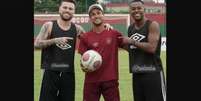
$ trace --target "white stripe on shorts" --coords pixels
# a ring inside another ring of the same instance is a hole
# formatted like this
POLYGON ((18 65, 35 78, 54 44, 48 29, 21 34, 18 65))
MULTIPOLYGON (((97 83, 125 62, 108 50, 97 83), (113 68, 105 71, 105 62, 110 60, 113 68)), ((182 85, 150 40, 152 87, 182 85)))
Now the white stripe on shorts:
POLYGON ((163 71, 160 72, 161 80, 161 84, 162 90, 163 100, 166 101, 166 83, 164 78, 163 71))

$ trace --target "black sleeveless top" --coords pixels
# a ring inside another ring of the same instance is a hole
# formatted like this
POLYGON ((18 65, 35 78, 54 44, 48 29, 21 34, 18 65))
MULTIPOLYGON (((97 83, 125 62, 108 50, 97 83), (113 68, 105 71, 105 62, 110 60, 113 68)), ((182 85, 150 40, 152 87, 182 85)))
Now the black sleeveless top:
POLYGON ((58 25, 57 22, 58 21, 53 21, 53 25, 51 34, 50 38, 65 37, 71 37, 74 39, 72 40, 68 40, 67 44, 68 45, 64 46, 58 44, 54 44, 46 48, 42 49, 41 67, 43 69, 45 69, 59 71, 74 72, 74 57, 75 51, 76 39, 77 33, 75 25, 72 22, 70 29, 66 31, 61 29, 58 25))
MULTIPOLYGON (((131 73, 141 73, 156 72, 162 70, 162 63, 160 58, 161 44, 161 35, 157 46, 156 52, 154 54, 150 53, 147 52, 141 49, 136 47, 133 45, 129 45, 129 50, 128 48, 129 56, 129 69, 131 73)), ((129 26, 128 31, 128 36, 133 39, 140 42, 148 42, 149 28, 150 23, 151 25, 151 21, 149 20, 147 20, 142 28, 138 29, 135 28, 135 23, 129 26)))

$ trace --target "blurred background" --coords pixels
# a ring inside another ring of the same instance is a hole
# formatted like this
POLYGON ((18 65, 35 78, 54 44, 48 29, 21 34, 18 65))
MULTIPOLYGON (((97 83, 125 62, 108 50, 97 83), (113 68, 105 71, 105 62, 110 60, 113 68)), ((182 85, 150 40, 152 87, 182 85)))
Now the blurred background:
MULTIPOLYGON (((121 32, 125 35, 127 35, 127 29, 129 25, 133 22, 133 20, 129 15, 129 8, 128 4, 133 0, 76 0, 77 2, 76 13, 74 18, 72 19, 74 23, 79 24, 87 31, 89 31, 91 27, 91 25, 88 18, 87 10, 90 5, 98 2, 99 3, 104 7, 104 9, 106 17, 106 22, 110 23, 114 28, 121 32)), ((58 5, 60 0, 35 0, 34 3, 34 38, 39 32, 42 25, 45 21, 52 20, 56 19, 58 16, 58 5)), ((166 5, 165 0, 143 0, 145 4, 146 10, 145 8, 146 16, 146 17, 152 20, 159 22, 162 39, 162 50, 166 50, 166 5)))
MULTIPOLYGON (((128 27, 133 21, 129 14, 128 10, 129 6, 128 5, 131 0, 76 0, 77 2, 76 13, 71 21, 82 26, 86 31, 90 30, 91 26, 87 12, 88 7, 92 4, 96 3, 97 2, 101 4, 104 8, 106 20, 106 22, 112 25, 115 29, 119 31, 123 34, 127 36, 127 29, 128 27)), ((166 29, 166 5, 165 0, 143 0, 145 3, 145 8, 146 6, 145 12, 146 12, 145 16, 150 19, 153 20, 158 21, 160 25, 160 29, 162 38, 161 47, 161 57, 165 74, 166 77, 166 34, 167 36, 166 29)), ((54 20, 58 18, 59 17, 58 12, 58 8, 59 0, 34 0, 34 38, 33 38, 35 41, 35 37, 39 34, 40 29, 44 22, 54 20)), ((120 50, 119 53, 119 85, 121 101, 133 101, 132 90, 132 77, 130 73, 129 74, 128 56, 128 52, 124 50, 120 50)), ((38 101, 40 90, 42 78, 42 72, 40 68, 41 56, 41 50, 38 50, 34 49, 34 101, 38 101)), ((80 67, 80 56, 76 51, 75 58, 75 68, 76 86, 76 90, 75 101, 82 101, 83 92, 83 88, 84 74, 81 70, 80 67)), ((77 49, 79 41, 77 42, 76 47, 77 49)), ((100 101, 104 101, 102 97, 100 101)))
MULTIPOLYGON (((128 3, 133 0, 76 0, 77 2, 77 6, 76 13, 79 14, 85 14, 87 10, 90 5, 95 3, 97 2, 101 4, 105 9, 105 13, 117 13, 121 14, 124 13, 128 13, 128 3)), ((58 4, 60 0, 34 0, 34 13, 49 13, 54 14, 52 13, 57 13, 58 9, 58 4)), ((148 6, 148 8, 146 10, 147 13, 165 13, 165 0, 142 0, 144 1, 146 6, 148 6), (162 5, 157 5, 160 4, 162 5)))

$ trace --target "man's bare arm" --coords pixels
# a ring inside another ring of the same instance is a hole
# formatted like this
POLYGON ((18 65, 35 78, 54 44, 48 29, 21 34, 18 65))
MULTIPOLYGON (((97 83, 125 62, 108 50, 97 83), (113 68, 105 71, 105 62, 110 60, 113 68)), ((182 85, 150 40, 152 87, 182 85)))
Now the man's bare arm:
POLYGON ((77 37, 80 38, 80 37, 84 32, 85 34, 85 31, 82 26, 78 25, 79 24, 75 24, 77 33, 77 37))
POLYGON ((50 35, 50 29, 52 26, 52 22, 46 22, 48 23, 44 23, 43 26, 42 26, 40 31, 38 35, 35 40, 34 46, 36 47, 34 48, 44 48, 53 44, 54 44, 54 39, 48 39, 48 38, 50 35))

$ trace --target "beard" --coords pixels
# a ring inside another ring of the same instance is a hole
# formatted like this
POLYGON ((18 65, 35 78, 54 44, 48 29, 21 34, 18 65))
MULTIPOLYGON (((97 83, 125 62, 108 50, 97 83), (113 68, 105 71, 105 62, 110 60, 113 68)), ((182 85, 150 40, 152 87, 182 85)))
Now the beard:
POLYGON ((103 23, 102 20, 98 19, 97 19, 92 23, 96 26, 99 26, 103 23))
POLYGON ((66 18, 65 16, 64 18, 64 13, 62 14, 60 14, 61 19, 65 21, 69 21, 74 17, 68 13, 69 15, 70 16, 66 18))

